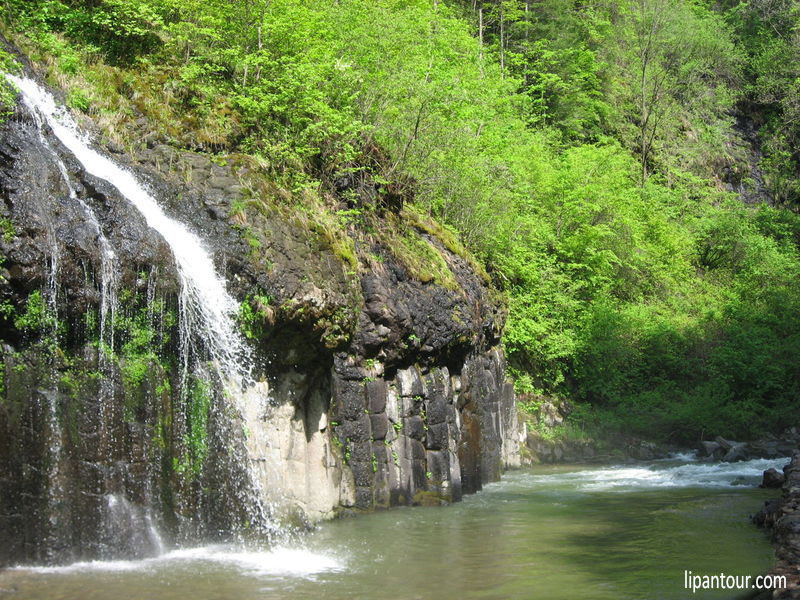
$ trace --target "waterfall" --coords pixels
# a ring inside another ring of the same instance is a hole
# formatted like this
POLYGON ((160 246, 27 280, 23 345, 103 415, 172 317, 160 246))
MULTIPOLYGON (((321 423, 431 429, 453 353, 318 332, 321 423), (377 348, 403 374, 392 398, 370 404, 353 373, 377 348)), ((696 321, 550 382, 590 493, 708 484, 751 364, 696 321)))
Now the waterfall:
MULTIPOLYGON (((67 188, 70 200, 76 201, 81 207, 88 220, 95 230, 97 234, 100 247, 101 271, 100 291, 101 295, 100 318, 100 331, 101 351, 104 355, 108 355, 108 350, 113 349, 114 332, 113 327, 116 304, 116 275, 115 254, 110 243, 104 234, 95 213, 77 194, 71 182, 65 165, 42 131, 42 114, 36 110, 31 110, 37 127, 40 141, 50 154, 58 167, 61 177, 67 188)), ((54 229, 51 233, 52 240, 51 265, 48 286, 50 296, 49 300, 53 314, 57 316, 57 277, 59 252, 54 229)))
MULTIPOLYGON (((32 110, 40 141, 55 163, 68 192, 69 199, 80 206, 86 218, 96 232, 100 251, 100 295, 99 336, 100 370, 104 377, 101 385, 99 425, 102 431, 108 421, 107 404, 113 401, 114 391, 112 358, 114 342, 114 321, 116 309, 116 256, 92 208, 79 197, 71 181, 65 164, 44 134, 42 113, 32 110)), ((48 471, 48 495, 51 531, 51 536, 59 536, 61 523, 60 515, 64 492, 60 476, 63 447, 58 409, 58 394, 51 392, 45 394, 48 404, 49 443, 50 463, 48 471)), ((53 338, 58 339, 58 283, 59 251, 55 223, 49 223, 48 232, 51 242, 51 252, 48 282, 48 302, 53 319, 53 338)), ((106 439, 105 430, 100 439, 106 439)))
POLYGON ((159 233, 170 247, 175 259, 182 285, 182 299, 188 327, 198 328, 212 358, 227 379, 241 387, 248 380, 251 361, 247 347, 236 329, 233 318, 238 309, 238 304, 227 292, 224 281, 217 273, 211 256, 198 237, 183 224, 168 217, 156 200, 132 174, 90 147, 88 141, 79 131, 77 126, 64 109, 58 106, 53 96, 32 80, 11 75, 5 76, 20 89, 24 102, 32 112, 39 112, 62 144, 76 157, 88 173, 113 185, 144 217, 148 225, 159 233))
MULTIPOLYGON (((198 237, 182 223, 169 217, 148 190, 134 175, 94 149, 64 108, 58 106, 53 96, 31 79, 6 74, 6 78, 20 90, 24 104, 35 115, 41 115, 58 140, 81 164, 88 173, 111 184, 140 212, 150 227, 160 234, 172 251, 180 281, 179 320, 183 389, 186 394, 190 356, 197 355, 196 341, 205 349, 224 388, 225 396, 233 400, 238 417, 243 420, 248 431, 264 431, 261 420, 266 399, 263 386, 255 385, 251 376, 253 361, 250 351, 236 327, 235 318, 239 305, 227 291, 224 278, 217 273, 212 256, 198 237)), ((244 467, 246 480, 240 492, 249 512, 250 524, 272 534, 278 529, 270 519, 263 483, 263 466, 256 465, 246 436, 242 430, 239 434, 241 448, 235 462, 244 467)), ((115 269, 103 267, 103 277, 111 288, 115 269)), ((113 253, 109 247, 107 263, 113 266, 113 253)), ((103 314, 108 310, 101 305, 103 314)))

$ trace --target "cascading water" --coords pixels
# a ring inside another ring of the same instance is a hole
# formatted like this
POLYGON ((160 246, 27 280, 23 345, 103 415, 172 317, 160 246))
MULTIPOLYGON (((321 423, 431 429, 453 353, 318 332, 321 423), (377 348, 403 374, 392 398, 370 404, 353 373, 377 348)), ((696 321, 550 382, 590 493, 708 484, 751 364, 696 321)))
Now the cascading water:
MULTIPOLYGON (((38 111, 32 110, 40 141, 55 163, 68 192, 69 200, 78 203, 88 221, 96 232, 100 251, 100 303, 99 336, 100 366, 103 377, 100 393, 100 415, 101 439, 106 439, 107 432, 102 430, 107 422, 107 406, 111 404, 114 395, 113 368, 111 361, 114 343, 114 321, 116 309, 116 258, 113 248, 104 233, 92 208, 79 197, 70 179, 66 166, 45 135, 43 129, 43 117, 38 111)), ((48 404, 48 416, 50 436, 49 448, 48 491, 51 536, 57 539, 62 525, 61 510, 64 492, 60 475, 63 448, 58 407, 58 396, 54 391, 45 394, 48 404)), ((58 282, 59 248, 55 225, 51 222, 48 231, 51 241, 50 271, 48 281, 48 302, 53 320, 52 339, 58 339, 58 282)))
POLYGON ((21 91, 23 100, 30 110, 41 114, 58 139, 78 160, 88 173, 110 183, 139 210, 151 228, 157 231, 167 243, 173 253, 181 280, 183 294, 184 312, 188 320, 187 326, 198 328, 212 358, 226 378, 241 387, 249 379, 251 361, 248 350, 235 328, 233 317, 239 306, 227 292, 223 279, 217 274, 211 256, 197 237, 183 224, 168 217, 155 199, 133 175, 90 147, 69 115, 58 106, 53 96, 32 80, 11 75, 5 75, 21 91))
MULTIPOLYGON (((106 355, 108 350, 113 348, 114 331, 113 327, 116 304, 116 279, 115 254, 110 243, 104 234, 95 213, 77 194, 71 182, 65 165, 44 134, 43 129, 42 115, 38 110, 31 110, 38 130, 40 141, 50 154, 57 165, 63 181, 67 188, 70 200, 75 201, 80 205, 88 220, 95 230, 97 234, 100 247, 101 273, 100 290, 101 294, 100 315, 100 331, 101 351, 106 355)), ((57 314, 57 292, 58 250, 57 237, 52 227, 52 250, 50 276, 48 284, 51 308, 54 314, 57 314)))
MULTIPOLYGON (((234 317, 238 310, 238 304, 227 292, 224 279, 218 275, 211 256, 198 237, 183 224, 167 216, 155 199, 135 176, 92 148, 69 115, 58 106, 53 96, 29 79, 6 74, 7 79, 20 90, 24 104, 35 115, 41 115, 58 140, 82 165, 88 173, 113 185, 143 216, 150 227, 160 234, 172 251, 180 280, 181 288, 179 312, 183 391, 186 395, 190 356, 198 356, 199 345, 206 351, 224 388, 225 395, 234 401, 236 410, 250 433, 242 443, 248 455, 235 458, 238 465, 247 465, 244 482, 240 487, 250 524, 263 532, 273 534, 280 530, 272 520, 262 483, 264 467, 253 460, 253 440, 264 440, 263 409, 267 399, 263 384, 254 386, 251 375, 253 361, 249 350, 236 328, 234 317)), ((113 250, 104 247, 103 288, 113 289, 113 250)), ((105 322, 106 315, 112 303, 101 306, 101 321, 105 322)))

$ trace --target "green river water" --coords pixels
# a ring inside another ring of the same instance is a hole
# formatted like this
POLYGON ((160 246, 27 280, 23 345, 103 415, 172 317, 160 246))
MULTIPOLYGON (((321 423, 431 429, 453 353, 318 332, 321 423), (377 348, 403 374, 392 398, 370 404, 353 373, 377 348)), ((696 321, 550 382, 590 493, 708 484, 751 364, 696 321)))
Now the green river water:
POLYGON ((404 508, 324 524, 294 547, 263 550, 217 546, 173 550, 149 560, 83 563, 62 567, 20 567, 0 573, 0 598, 26 599, 199 600, 401 598, 528 598, 546 600, 674 600, 686 598, 743 598, 742 591, 693 592, 684 588, 684 570, 699 574, 759 575, 770 567, 774 554, 766 534, 750 524, 748 517, 776 492, 755 488, 762 470, 783 461, 751 461, 746 463, 706 465, 694 462, 664 461, 633 466, 601 467, 540 467, 514 472, 458 504, 440 508, 404 508))

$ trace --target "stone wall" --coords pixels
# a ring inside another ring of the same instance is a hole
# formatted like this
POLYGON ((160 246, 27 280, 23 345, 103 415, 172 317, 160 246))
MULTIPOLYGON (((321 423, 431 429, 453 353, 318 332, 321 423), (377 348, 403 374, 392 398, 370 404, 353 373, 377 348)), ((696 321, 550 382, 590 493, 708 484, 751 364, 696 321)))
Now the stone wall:
POLYGON ((277 443, 269 463, 278 466, 277 470, 263 473, 265 485, 277 492, 276 497, 300 508, 306 520, 315 521, 340 514, 401 505, 442 504, 460 500, 464 494, 476 492, 487 482, 498 480, 506 468, 519 466, 519 432, 512 386, 505 380, 503 355, 496 347, 467 357, 458 370, 445 366, 422 367, 416 364, 384 374, 380 363, 371 367, 375 375, 353 380, 333 373, 330 399, 315 390, 301 404, 282 402, 265 417, 275 430, 277 443))

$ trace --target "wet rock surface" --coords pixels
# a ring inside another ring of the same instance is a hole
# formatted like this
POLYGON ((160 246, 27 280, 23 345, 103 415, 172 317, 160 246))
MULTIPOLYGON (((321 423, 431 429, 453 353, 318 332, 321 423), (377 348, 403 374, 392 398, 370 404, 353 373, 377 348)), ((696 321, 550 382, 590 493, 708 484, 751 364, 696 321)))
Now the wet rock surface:
POLYGON ((728 440, 720 436, 716 437, 714 441, 702 441, 698 446, 698 455, 701 459, 716 460, 727 462, 735 462, 759 458, 779 458, 791 456, 793 451, 800 445, 800 430, 796 427, 791 427, 778 436, 773 435, 762 439, 750 442, 741 442, 728 440))
MULTIPOLYGON (((115 188, 87 174, 45 127, 43 143, 31 115, 20 109, 0 130, 0 215, 14 230, 0 239, 3 258, 0 299, 9 309, 0 322, 4 377, 0 420, 0 564, 152 555, 162 542, 223 538, 243 524, 226 432, 224 397, 212 389, 207 400, 181 372, 180 280, 169 248, 115 188), (116 300, 112 338, 99 323, 104 297, 100 234, 114 248, 116 300), (25 329, 20 319, 37 293, 54 308, 53 329, 25 329), (207 423, 196 411, 197 402, 208 402, 207 423), (95 228, 78 198, 97 216, 95 228), (58 168, 58 158, 66 166, 67 182, 58 168), (198 421, 204 425, 200 442, 195 435, 198 421)), ((142 178, 169 215, 188 224, 213 251, 218 270, 226 275, 230 291, 257 314, 248 333, 257 357, 257 377, 269 388, 270 404, 261 417, 273 431, 274 443, 259 449, 265 479, 301 522, 390 506, 452 502, 498 478, 505 467, 518 465, 520 436, 514 397, 499 342, 504 316, 485 283, 465 260, 425 233, 450 270, 456 285, 446 287, 415 278, 388 247, 351 227, 357 253, 382 256, 381 263, 355 269, 333 247, 282 212, 239 210, 251 193, 245 168, 231 160, 179 149, 150 136, 143 121, 143 148, 132 156, 113 144, 99 148, 142 178)))
POLYGON ((764 508, 752 518, 757 525, 771 529, 776 550, 777 565, 770 571, 770 575, 787 577, 787 584, 785 588, 763 592, 753 597, 759 600, 779 599, 783 600, 800 598, 800 450, 795 450, 791 462, 784 467, 783 474, 784 479, 781 497, 766 502, 764 508))
POLYGON ((763 476, 762 483, 759 487, 766 488, 781 488, 785 481, 785 477, 783 473, 778 471, 777 469, 772 468, 764 471, 763 476))

